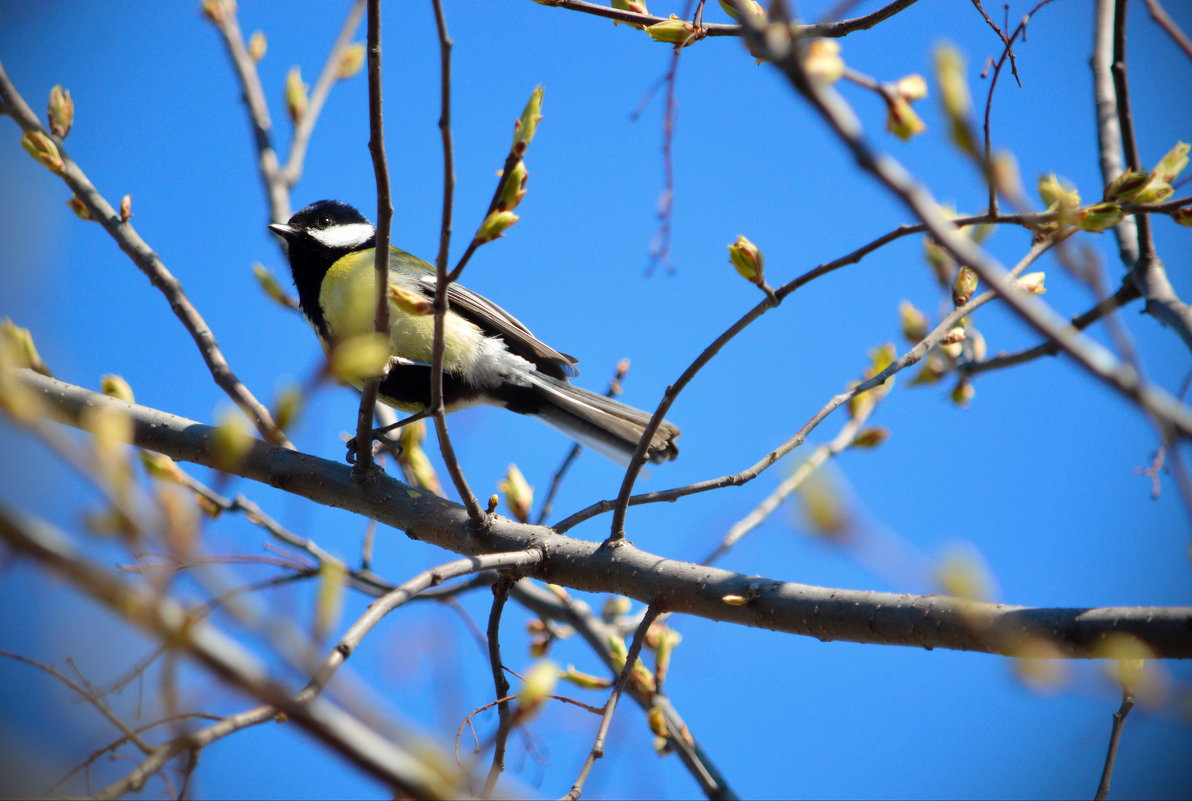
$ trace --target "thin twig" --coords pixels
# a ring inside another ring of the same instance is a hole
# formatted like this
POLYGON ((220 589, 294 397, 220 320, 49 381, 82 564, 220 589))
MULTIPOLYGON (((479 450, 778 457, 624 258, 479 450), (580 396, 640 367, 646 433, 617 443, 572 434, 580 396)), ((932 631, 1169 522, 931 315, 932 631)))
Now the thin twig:
MULTIPOLYGON (((913 348, 877 375, 834 397, 824 406, 792 437, 750 467, 739 472, 668 490, 633 496, 625 495, 626 484, 622 484, 622 493, 613 501, 601 501, 577 512, 554 526, 555 531, 563 532, 583 521, 610 510, 614 512, 613 532, 621 531, 621 537, 610 535, 612 541, 623 538, 623 514, 627 506, 675 500, 680 497, 730 486, 737 486, 751 481, 804 441, 806 436, 829 414, 852 398, 881 384, 889 377, 919 361, 963 317, 993 299, 996 294, 991 290, 955 309, 931 332, 913 348), (618 510, 622 516, 618 522, 618 510)), ((671 386, 655 414, 655 421, 669 409, 670 402, 703 365, 733 336, 772 304, 768 298, 735 324, 703 352, 675 383, 671 386)), ((839 260, 807 273, 774 292, 778 301, 804 283, 846 263, 839 260)), ((1010 275, 1018 275, 1051 246, 1051 239, 1035 245, 1013 270, 1010 275)))
POLYGON ((311 91, 307 107, 295 127, 286 163, 278 175, 288 188, 292 189, 301 178, 307 147, 316 122, 331 89, 340 78, 341 57, 356 31, 365 8, 365 0, 356 0, 350 8, 321 72, 311 91))
POLYGON ((845 423, 833 440, 820 446, 765 499, 744 518, 733 525, 718 545, 700 564, 713 564, 731 549, 734 545, 776 511, 783 501, 800 488, 827 461, 852 446, 859 432, 888 391, 889 385, 882 385, 872 391, 872 401, 845 423))
POLYGON ((1172 38, 1188 57, 1192 59, 1192 41, 1178 26, 1167 13, 1158 0, 1144 0, 1152 17, 1172 38))
POLYGON ((443 203, 440 233, 440 244, 436 260, 436 289, 433 303, 434 325, 431 371, 431 411, 444 464, 476 530, 482 530, 487 516, 470 489, 449 436, 444 403, 443 375, 445 352, 445 328, 449 305, 447 294, 448 286, 463 268, 463 261, 450 276, 446 270, 452 229, 452 209, 455 180, 454 170, 453 139, 451 128, 451 54, 453 43, 447 30, 445 16, 441 0, 432 0, 440 49, 441 78, 440 83, 440 114, 439 125, 443 147, 444 169, 443 203))
POLYGON ((646 609, 636 630, 628 651, 625 663, 618 675, 610 696, 605 705, 594 743, 576 780, 571 789, 563 798, 573 801, 579 798, 590 771, 596 760, 604 756, 604 743, 618 701, 636 664, 649 627, 663 610, 652 602, 646 609))
MULTIPOLYGON (((384 139, 382 74, 381 21, 380 0, 368 0, 367 39, 367 58, 370 137, 368 144, 375 177, 377 200, 377 221, 375 230, 374 275, 376 295, 374 329, 384 342, 390 341, 389 263, 390 230, 393 213, 390 182, 384 139)), ((373 416, 383 375, 367 379, 364 383, 357 415, 355 445, 355 472, 360 477, 371 475, 377 468, 373 456, 373 416)))
POLYGON ((511 710, 507 698, 511 687, 505 676, 500 649, 499 629, 502 612, 509 595, 509 591, 514 581, 508 574, 504 574, 492 587, 494 597, 490 612, 487 630, 488 653, 496 692, 499 723, 495 738, 493 758, 481 797, 486 798, 491 797, 496 781, 505 768, 505 750, 511 726, 511 710))
POLYGON ((269 442, 287 447, 294 447, 277 426, 267 408, 256 399, 231 369, 210 328, 186 295, 178 279, 169 272, 160 258, 140 237, 131 223, 118 213, 91 182, 83 171, 67 154, 60 139, 47 131, 11 82, 4 68, 0 62, 0 97, 9 115, 25 132, 38 132, 55 142, 63 163, 60 175, 76 196, 87 208, 92 219, 101 225, 168 301, 171 309, 195 342, 215 382, 253 423, 258 432, 269 442))
POLYGON ((1102 801, 1108 797, 1109 790, 1124 723, 1134 704, 1134 696, 1132 687, 1123 685, 1122 692, 1122 701, 1118 710, 1114 713, 1110 739, 1103 769, 1098 788, 1095 797, 1095 801, 1102 801))
MULTIPOLYGON (((1121 133, 1118 120, 1117 105, 1112 72, 1113 56, 1114 0, 1096 0, 1094 46, 1090 64, 1093 75, 1094 106, 1096 114, 1099 164, 1103 186, 1107 186, 1124 171, 1121 148, 1121 133)), ((1118 246, 1120 260, 1127 269, 1132 269, 1138 258, 1137 224, 1132 216, 1126 215, 1113 229, 1118 246)))
POLYGON ((257 153, 257 166, 261 175, 272 222, 283 222, 290 217, 291 211, 289 188, 281 181, 278 157, 272 142, 272 124, 265 95, 255 63, 245 44, 235 8, 231 3, 225 3, 222 11, 214 20, 239 81, 250 124, 257 153))
POLYGON ((53 666, 23 655, 0 649, 0 656, 27 664, 46 673, 64 684, 81 698, 89 703, 123 735, 123 740, 131 742, 146 755, 152 751, 152 746, 141 737, 138 731, 131 728, 120 719, 103 700, 101 696, 92 690, 79 684, 53 666))
MULTIPOLYGON (((918 0, 897 0, 867 15, 852 19, 791 27, 793 35, 804 37, 822 37, 839 38, 856 31, 868 29, 914 4, 918 0)), ((580 0, 535 0, 541 4, 590 14, 622 22, 646 26, 666 21, 667 18, 621 10, 580 0)), ((706 36, 742 36, 742 27, 738 25, 703 23, 702 28, 706 36)))

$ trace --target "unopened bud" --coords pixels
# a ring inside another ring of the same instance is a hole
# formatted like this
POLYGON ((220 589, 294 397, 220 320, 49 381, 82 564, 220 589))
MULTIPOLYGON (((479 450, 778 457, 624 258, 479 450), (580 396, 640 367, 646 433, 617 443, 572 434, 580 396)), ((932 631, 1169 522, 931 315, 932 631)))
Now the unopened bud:
POLYGON ((365 61, 365 47, 362 43, 356 42, 346 46, 340 54, 336 76, 340 81, 349 78, 361 71, 365 61))
POLYGON ((1192 227, 1192 206, 1185 206, 1174 211, 1171 215, 1174 221, 1181 225, 1192 227))
POLYGON ((52 374, 41 358, 36 347, 30 330, 16 325, 10 318, 3 318, 0 322, 0 369, 9 368, 28 368, 48 377, 52 374))
POLYGON ((69 90, 65 90, 59 85, 55 85, 50 92, 48 108, 48 119, 51 131, 60 138, 65 138, 73 125, 75 109, 69 90))
POLYGON ((912 108, 907 100, 899 95, 887 98, 887 130, 903 141, 907 141, 926 130, 926 125, 912 108))
POLYGON ((1104 199, 1108 201, 1131 201, 1150 184, 1152 177, 1149 173, 1130 170, 1126 170, 1107 186, 1104 193, 1104 199))
POLYGON ((296 123, 304 116, 308 108, 308 86, 302 80, 300 68, 296 66, 291 68, 286 77, 284 94, 286 106, 291 119, 296 123))
POLYGON ((402 427, 398 440, 401 449, 398 457, 398 461, 408 481, 414 486, 437 495, 443 496, 442 485, 421 443, 425 436, 425 428, 424 421, 417 421, 402 427))
POLYGON ((25 134, 21 139, 21 143, 25 150, 41 164, 56 173, 61 173, 65 167, 57 146, 51 138, 40 131, 32 131, 25 134))
POLYGON ((512 152, 518 156, 522 156, 535 135, 537 126, 542 119, 542 104, 544 92, 542 87, 538 85, 532 93, 524 108, 521 116, 515 123, 515 128, 512 147, 512 152))
POLYGON ((252 271, 260 287, 269 298, 281 306, 288 308, 297 308, 297 304, 292 297, 287 294, 271 271, 263 265, 258 262, 252 265, 252 271))
POLYGON ((1163 202, 1169 198, 1174 192, 1173 187, 1168 183, 1153 178, 1148 185, 1133 198, 1134 204, 1150 204, 1163 202))
POLYGON ((1189 154, 1190 144, 1178 142, 1175 146, 1165 155, 1151 172, 1154 178, 1165 183, 1172 183, 1177 176, 1182 172, 1189 162, 1189 154))
POLYGON ((1115 202, 1104 201, 1082 209, 1078 214, 1078 225, 1082 230, 1094 232, 1102 232, 1112 227, 1121 221, 1124 215, 1120 207, 1115 202))
POLYGON ((935 54, 935 65, 941 93, 941 100, 946 113, 953 118, 961 118, 967 116, 971 108, 971 98, 966 78, 964 61, 958 50, 950 44, 937 47, 935 54))
POLYGON ((963 407, 967 407, 975 396, 975 388, 971 382, 966 380, 960 380, 954 388, 950 396, 952 401, 957 405, 963 407))
POLYGON ((952 285, 952 298, 955 306, 961 306, 969 302, 979 283, 979 279, 976 272, 965 264, 957 272, 952 285))
POLYGON ((603 605, 601 618, 606 622, 612 622, 617 618, 628 614, 631 609, 631 602, 627 597, 619 595, 608 597, 603 605))
POLYGON ((503 236, 503 232, 516 223, 521 218, 510 211, 502 211, 498 209, 491 212, 482 223, 476 233, 475 238, 479 244, 487 243, 503 236))
POLYGON ((1038 192, 1042 201, 1049 209, 1062 208, 1074 209, 1080 205, 1080 196, 1077 190, 1064 186, 1054 172, 1046 176, 1040 176, 1037 183, 1038 192))
POLYGON ((955 326, 945 333, 941 340, 941 344, 952 344, 962 342, 966 336, 966 332, 964 326, 955 326))
POLYGON ((1034 272, 1023 275, 1014 282, 1015 289, 1037 295, 1046 293, 1045 284, 1045 272, 1034 272))
POLYGON ((433 302, 419 291, 391 284, 389 288, 390 301, 402 311, 410 316, 429 316, 434 315, 433 302))
POLYGON ((574 666, 569 664, 566 670, 559 674, 559 678, 570 682, 584 689, 604 689, 610 687, 613 682, 606 678, 600 677, 577 670, 574 666))
POLYGON ((737 237, 736 241, 728 246, 730 261, 741 276, 760 286, 764 283, 764 257, 756 245, 742 235, 737 237))
POLYGON ((201 12, 211 21, 217 25, 221 25, 225 24, 228 18, 236 13, 237 7, 235 0, 202 0, 201 7, 201 12))
POLYGON ((991 166, 991 173, 992 181, 999 194, 1013 200, 1022 198, 1025 194, 1017 161, 1011 152, 1005 151, 998 151, 993 156, 991 166))
POLYGON ((119 214, 121 221, 127 223, 130 218, 134 216, 131 210, 132 199, 130 194, 126 194, 121 199, 119 210, 119 214))
POLYGON ((695 28, 691 23, 681 20, 672 13, 667 20, 648 26, 644 30, 655 41, 672 44, 677 50, 694 40, 695 28))
POLYGON ((929 321, 925 314, 918 309, 911 302, 903 300, 899 306, 902 336, 910 343, 916 344, 928 334, 929 321))
POLYGON ((498 489, 504 494, 506 502, 514 518, 524 523, 528 521, 533 503, 533 488, 529 485, 521 471, 513 464, 509 464, 505 478, 498 485, 498 489))
POLYGON ((228 408, 221 414, 214 432, 212 447, 212 455, 217 469, 228 471, 234 470, 242 463, 252 446, 253 439, 248 431, 246 422, 242 414, 236 409, 228 408))
POLYGON ((75 194, 65 203, 76 216, 85 221, 93 221, 89 208, 75 194))
POLYGON ((267 39, 262 31, 258 30, 251 35, 248 44, 248 54, 253 61, 258 63, 263 60, 267 50, 267 39))
POLYGON ((382 375, 387 367, 389 356, 388 338, 375 332, 366 334, 338 342, 329 355, 329 368, 341 380, 349 384, 358 386, 366 379, 382 375))
MULTIPOLYGON (((646 4, 643 0, 611 0, 612 7, 616 9, 644 15, 649 14, 646 4)), ((619 24, 625 24, 633 28, 640 29, 644 29, 643 25, 631 22, 623 22, 618 20, 614 20, 614 25, 619 24)))
POLYGON ((290 385, 281 390, 274 405, 274 419, 278 428, 284 431, 289 429, 299 414, 305 401, 302 391, 296 386, 290 385))
POLYGON ((735 0, 718 0, 722 10, 734 20, 738 22, 742 19, 738 7, 753 18, 759 24, 765 20, 765 12, 761 5, 755 0, 735 0))
POLYGON ((523 161, 519 159, 516 164, 509 172, 502 185, 502 191, 497 203, 497 209, 504 211, 510 211, 518 206, 526 193, 526 186, 528 179, 528 172, 523 161))
POLYGON ((106 374, 101 377, 101 392, 105 395, 131 403, 135 403, 135 397, 133 391, 128 383, 122 376, 115 374, 106 374))
POLYGON ((652 706, 647 713, 648 724, 652 733, 659 737, 664 737, 668 734, 665 715, 664 711, 658 706, 652 706))
POLYGON ((894 83, 893 88, 894 92, 907 101, 912 102, 927 97, 928 93, 928 86, 924 76, 917 74, 910 74, 900 79, 894 83))
POLYGON ((857 434, 852 443, 852 447, 856 447, 869 449, 877 447, 889 438, 890 432, 888 428, 882 427, 871 427, 862 430, 857 434))
POLYGON ((814 80, 830 84, 840 79, 844 72, 845 64, 840 55, 841 51, 841 45, 836 39, 812 39, 807 45, 804 69, 807 75, 814 80))

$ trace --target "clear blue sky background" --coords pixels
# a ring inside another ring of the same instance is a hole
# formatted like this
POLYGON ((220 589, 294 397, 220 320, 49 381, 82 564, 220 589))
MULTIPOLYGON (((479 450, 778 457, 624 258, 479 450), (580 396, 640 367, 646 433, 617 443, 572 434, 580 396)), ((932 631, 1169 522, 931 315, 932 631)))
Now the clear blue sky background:
MULTIPOLYGON (((649 408, 701 349, 759 298, 728 266, 725 245, 743 233, 762 246, 775 285, 910 220, 850 160, 771 68, 755 66, 736 39, 705 40, 683 54, 678 76, 672 270, 645 270, 663 183, 661 97, 632 118, 670 62, 669 48, 596 17, 509 1, 445 3, 455 47, 456 255, 483 213, 520 107, 536 84, 546 87, 545 117, 527 160, 531 178, 519 225, 473 259, 463 282, 514 311, 544 340, 581 358, 583 385, 601 390, 618 359, 632 359, 624 400, 649 408)), ((883 447, 838 460, 865 540, 901 549, 909 568, 817 540, 788 504, 722 561, 730 570, 832 587, 934 593, 929 569, 949 547, 966 542, 984 557, 1005 603, 1044 606, 1165 605, 1189 603, 1188 521, 1167 475, 1158 501, 1137 469, 1151 462, 1156 434, 1132 408, 1061 357, 983 376, 968 410, 948 401, 949 386, 896 389, 873 419, 892 431, 883 447)), ((682 635, 668 689, 695 736, 743 797, 1091 797, 1119 698, 1097 664, 1072 664, 1063 684, 1043 694, 1020 683, 1007 660, 987 655, 839 644, 677 617, 682 635)), ((268 219, 238 88, 215 31, 198 15, 196 2, 0 4, 0 60, 35 109, 55 82, 71 89, 78 111, 68 150, 113 204, 130 192, 138 230, 182 282, 244 382, 263 399, 316 370, 322 356, 305 322, 264 299, 249 270, 254 261, 285 270, 268 219)), ((125 375, 142 403, 208 422, 228 405, 162 298, 98 227, 73 218, 64 186, 20 151, 17 127, 0 118, 0 313, 32 329, 45 359, 62 379, 94 388, 104 372, 125 375)), ((916 238, 908 238, 801 290, 722 351, 676 403, 670 416, 683 430, 681 459, 653 470, 640 489, 664 489, 743 469, 783 441, 865 366, 867 349, 897 337, 899 300, 937 314, 941 301, 916 238)), ((1092 198, 1099 193, 1089 66, 1092 3, 1058 1, 1038 13, 1017 53, 1023 89, 1003 75, 993 111, 994 142, 1016 154, 1026 181, 1055 170, 1092 198)), ((387 709, 446 744, 467 711, 491 700, 491 680, 481 650, 455 612, 415 604, 378 629, 350 665, 387 709)), ((394 243, 430 259, 437 244, 441 194, 437 47, 429 2, 385 4, 386 125, 396 208, 394 243)), ((94 683, 111 682, 148 643, 17 560, 0 573, 0 646, 60 664, 70 655, 94 683)), ((204 751, 193 790, 200 797, 383 797, 381 788, 347 770, 292 727, 267 724, 204 751)), ((0 732, 9 767, 52 777, 117 735, 42 673, 0 660, 0 732)), ((969 3, 924 0, 892 21, 843 41, 848 64, 884 80, 930 70, 931 47, 948 38, 967 54, 977 94, 982 62, 1000 52, 996 38, 969 3)), ((1136 709, 1128 721, 1114 785, 1114 797, 1187 797, 1190 783, 1189 666, 1164 664, 1171 690, 1161 707, 1136 709)), ((1151 164, 1192 131, 1191 66, 1136 2, 1131 4, 1130 75, 1143 160, 1151 164)), ((314 136, 294 206, 329 196, 374 209, 363 74, 335 88, 314 136)), ((630 511, 629 534, 638 546, 675 559, 698 560, 797 464, 790 458, 747 486, 630 511)), ((486 497, 514 461, 541 493, 569 443, 535 421, 484 408, 451 417, 453 438, 473 487, 486 497)), ((266 32, 270 48, 260 68, 283 155, 291 128, 281 105, 283 77, 294 63, 313 84, 347 3, 243 1, 241 27, 266 32)), ((6 424, 0 427, 1 497, 73 530, 97 496, 60 464, 6 424)), ((874 141, 928 181, 935 196, 969 213, 982 210, 984 193, 973 169, 948 146, 934 98, 918 104, 930 130, 909 144, 885 136, 879 100, 845 86, 874 141)), ((654 758, 642 713, 622 705, 587 796, 684 797, 698 792, 675 758, 654 758)), ((593 716, 559 705, 516 741, 510 764, 526 791, 554 798, 568 789, 596 730, 593 716)), ((225 488, 246 493, 287 526, 354 562, 366 521, 238 480, 225 488)), ((1151 379, 1174 391, 1190 369, 1186 349, 1135 304, 1121 316, 1151 379)), ((327 387, 315 395, 292 438, 302 450, 340 459, 340 434, 354 423, 355 394, 327 387)), ((555 506, 560 516, 616 493, 621 470, 598 456, 584 453, 555 506)), ((382 528, 375 569, 395 582, 452 556, 382 528)), ((1191 297, 1192 232, 1157 219, 1155 241, 1183 298, 1191 297)), ((1037 336, 993 303, 975 317, 993 352, 1034 344, 1037 336)), ((204 544, 211 553, 260 552, 266 536, 241 520, 209 523, 204 544)), ((1048 256, 1048 301, 1066 315, 1088 308, 1090 294, 1048 256)), ((246 705, 195 672, 186 699, 208 710, 231 712, 246 705)), ((312 608, 310 587, 279 590, 259 601, 306 624, 312 608)), ((511 607, 504 623, 506 664, 526 668, 525 614, 511 607)), ((1010 264, 1029 246, 1028 233, 1007 227, 989 248, 1010 264)), ((1115 287, 1122 270, 1110 235, 1081 238, 1102 260, 1115 287)), ((600 672, 580 643, 564 642, 553 658, 600 672)), ((104 762, 96 770, 96 787, 132 766, 104 762)), ((599 540, 609 520, 601 516, 572 533, 599 540)), ((1188 4, 1171 0, 1167 9, 1192 31, 1188 4)), ((488 593, 463 600, 482 623, 488 593)), ((844 419, 834 415, 813 436, 828 441, 844 419)), ((136 686, 114 702, 127 712, 137 703, 136 686)), ((98 558, 126 562, 115 549, 93 545, 98 558)), ((653 12, 680 12, 682 3, 655 2, 653 12)), ((811 17, 833 4, 808 3, 811 17)), ((725 21, 713 2, 705 18, 725 21)), ((1030 8, 1014 0, 1012 20, 1030 8)))

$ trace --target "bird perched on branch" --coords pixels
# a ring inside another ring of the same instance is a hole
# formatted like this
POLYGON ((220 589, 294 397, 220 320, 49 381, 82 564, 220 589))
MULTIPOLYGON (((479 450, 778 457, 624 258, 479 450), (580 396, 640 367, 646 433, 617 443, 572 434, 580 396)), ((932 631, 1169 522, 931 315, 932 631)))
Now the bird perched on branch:
MULTIPOLYGON (((483 403, 534 416, 585 445, 621 463, 629 462, 652 415, 571 384, 567 379, 578 374, 575 359, 544 344, 508 312, 481 296, 453 282, 447 289, 449 308, 444 319, 443 396, 447 412, 483 403)), ((373 332, 376 303, 374 227, 355 207, 323 199, 295 213, 287 223, 269 226, 286 244, 300 306, 326 349, 373 332)), ((434 318, 431 306, 437 285, 434 266, 393 246, 389 257, 389 360, 379 390, 379 400, 410 415, 398 425, 429 415, 434 318)), ((663 420, 646 451, 649 460, 658 464, 676 458, 679 429, 663 420)), ((359 388, 364 378, 350 381, 359 388)))

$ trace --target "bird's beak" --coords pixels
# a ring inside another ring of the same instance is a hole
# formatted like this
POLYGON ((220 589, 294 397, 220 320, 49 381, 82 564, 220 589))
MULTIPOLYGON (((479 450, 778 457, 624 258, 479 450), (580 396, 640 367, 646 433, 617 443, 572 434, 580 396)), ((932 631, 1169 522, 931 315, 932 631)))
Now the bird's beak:
POLYGON ((297 234, 297 230, 286 224, 270 224, 268 226, 269 230, 286 240, 297 234))

